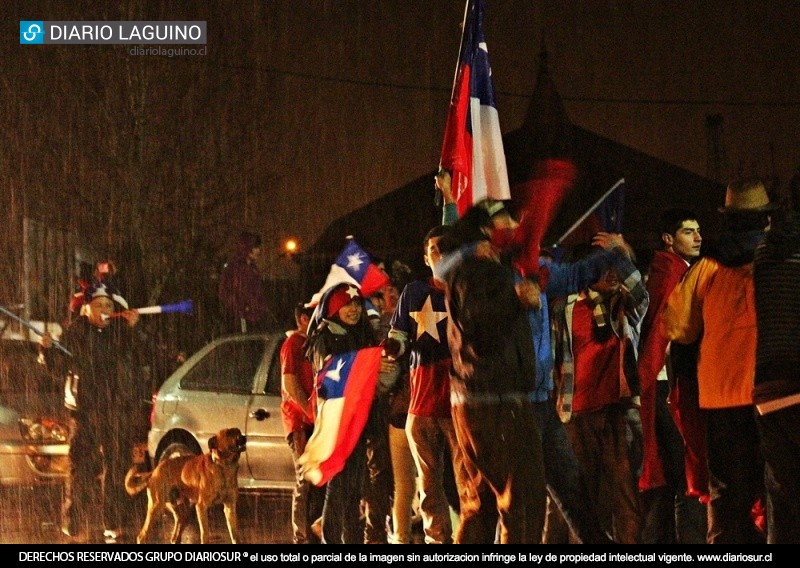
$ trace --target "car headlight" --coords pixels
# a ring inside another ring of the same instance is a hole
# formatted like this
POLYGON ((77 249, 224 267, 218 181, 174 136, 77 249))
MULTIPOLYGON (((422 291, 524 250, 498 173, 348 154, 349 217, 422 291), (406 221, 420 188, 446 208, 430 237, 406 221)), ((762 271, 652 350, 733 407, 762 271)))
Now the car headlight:
POLYGON ((20 431, 23 439, 34 442, 54 442, 65 443, 67 442, 69 430, 65 425, 55 420, 48 418, 39 418, 35 419, 27 418, 20 418, 19 423, 20 431))

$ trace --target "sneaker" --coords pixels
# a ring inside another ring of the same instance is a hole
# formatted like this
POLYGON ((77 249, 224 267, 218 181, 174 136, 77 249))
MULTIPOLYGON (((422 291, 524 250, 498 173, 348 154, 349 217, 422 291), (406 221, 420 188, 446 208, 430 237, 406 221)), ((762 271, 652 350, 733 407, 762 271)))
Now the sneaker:
POLYGON ((322 517, 319 517, 312 523, 311 527, 311 531, 314 536, 321 541, 322 539, 322 517))
POLYGON ((122 530, 118 528, 114 529, 105 529, 103 532, 103 536, 106 541, 115 541, 122 537, 122 530))
POLYGON ((62 525, 60 528, 60 532, 65 536, 75 543, 85 543, 88 539, 87 535, 85 531, 79 531, 68 525, 62 525))

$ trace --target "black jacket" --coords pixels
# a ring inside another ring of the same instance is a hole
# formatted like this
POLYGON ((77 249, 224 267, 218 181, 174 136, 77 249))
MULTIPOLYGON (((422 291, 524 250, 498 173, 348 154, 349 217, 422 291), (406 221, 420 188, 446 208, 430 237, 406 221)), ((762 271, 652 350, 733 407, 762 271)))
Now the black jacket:
POLYGON ((447 287, 448 337, 453 363, 453 379, 462 383, 466 390, 474 392, 509 393, 529 393, 535 389, 536 367, 531 330, 526 311, 516 295, 513 274, 509 268, 494 261, 477 258, 467 258, 450 273, 447 287))
POLYGON ((65 406, 82 416, 97 418, 102 421, 115 414, 140 413, 142 405, 151 396, 149 378, 143 365, 144 350, 141 338, 123 319, 114 319, 104 330, 91 325, 86 317, 80 317, 66 329, 61 339, 62 344, 72 353, 72 358, 54 349, 48 350, 47 357, 48 368, 65 381, 65 406))

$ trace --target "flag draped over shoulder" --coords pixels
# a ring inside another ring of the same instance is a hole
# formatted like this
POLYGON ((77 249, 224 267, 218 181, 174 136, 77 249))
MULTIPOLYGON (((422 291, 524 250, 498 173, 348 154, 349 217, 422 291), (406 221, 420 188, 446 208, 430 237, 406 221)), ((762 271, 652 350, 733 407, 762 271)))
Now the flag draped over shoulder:
POLYGON ((458 64, 446 124, 440 165, 452 173, 452 187, 459 214, 463 215, 470 206, 484 199, 510 200, 510 192, 506 162, 486 41, 483 30, 484 0, 468 0, 458 64))
POLYGON ((382 348, 371 347, 332 356, 316 377, 317 399, 317 411, 313 434, 308 441, 304 453, 299 459, 305 479, 317 486, 323 485, 343 469, 345 462, 352 452, 367 422, 377 384, 382 348))
POLYGON ((349 283, 359 287, 362 296, 366 297, 388 285, 390 281, 388 274, 375 264, 370 256, 352 237, 348 237, 344 247, 337 257, 329 272, 325 282, 318 292, 314 294, 308 305, 313 306, 318 305, 325 291, 339 283, 349 283))
POLYGON ((625 190, 625 181, 623 177, 612 187, 557 240, 556 245, 569 246, 581 243, 588 243, 595 234, 600 231, 616 233, 621 233, 623 228, 623 221, 625 190))

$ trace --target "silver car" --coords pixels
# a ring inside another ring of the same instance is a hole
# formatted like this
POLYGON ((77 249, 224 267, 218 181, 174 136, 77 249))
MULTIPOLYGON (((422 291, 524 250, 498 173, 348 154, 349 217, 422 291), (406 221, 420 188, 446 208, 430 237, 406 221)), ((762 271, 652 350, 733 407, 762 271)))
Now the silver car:
POLYGON ((36 345, 28 340, 0 333, 0 412, 0 486, 36 486, 63 483, 67 477, 69 465, 68 429, 65 409, 63 405, 63 385, 51 377, 42 366, 36 363, 36 345))
POLYGON ((171 455, 199 454, 208 451, 207 441, 222 428, 237 427, 247 436, 247 448, 240 461, 239 488, 246 490, 291 490, 294 486, 294 470, 291 453, 283 429, 280 405, 280 348, 286 336, 281 332, 229 335, 215 339, 193 355, 166 380, 154 397, 148 441, 148 453, 155 463, 171 455))

